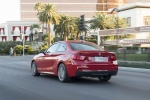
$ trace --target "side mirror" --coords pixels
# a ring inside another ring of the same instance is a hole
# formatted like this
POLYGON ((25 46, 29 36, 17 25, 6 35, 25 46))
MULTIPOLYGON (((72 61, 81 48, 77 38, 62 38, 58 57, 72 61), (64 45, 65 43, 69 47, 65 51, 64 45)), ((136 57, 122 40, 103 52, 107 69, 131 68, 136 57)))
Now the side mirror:
POLYGON ((42 50, 38 53, 43 53, 44 55, 45 51, 46 50, 42 50))

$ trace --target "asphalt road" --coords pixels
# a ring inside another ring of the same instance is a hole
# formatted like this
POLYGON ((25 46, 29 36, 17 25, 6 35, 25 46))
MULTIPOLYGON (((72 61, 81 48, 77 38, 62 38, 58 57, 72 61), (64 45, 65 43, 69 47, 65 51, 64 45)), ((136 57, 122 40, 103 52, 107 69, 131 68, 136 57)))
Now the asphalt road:
POLYGON ((32 56, 20 56, 14 57, 4 56, 0 56, 0 100, 150 100, 150 75, 149 73, 131 72, 132 71, 119 70, 119 72, 117 76, 112 77, 112 79, 108 82, 99 82, 97 78, 88 78, 74 79, 69 83, 62 83, 58 81, 57 77, 55 77, 48 75, 43 75, 39 77, 35 77, 31 75, 30 68, 30 62, 32 58, 32 56))

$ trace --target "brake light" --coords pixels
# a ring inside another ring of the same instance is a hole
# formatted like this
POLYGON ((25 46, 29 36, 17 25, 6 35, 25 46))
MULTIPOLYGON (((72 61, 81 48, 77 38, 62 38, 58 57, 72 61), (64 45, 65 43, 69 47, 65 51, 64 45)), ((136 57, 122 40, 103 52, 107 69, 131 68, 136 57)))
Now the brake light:
POLYGON ((112 61, 116 60, 116 56, 115 55, 111 55, 110 58, 112 61))
POLYGON ((79 54, 74 54, 73 57, 74 60, 79 60, 84 61, 86 57, 79 54))
POLYGON ((110 61, 115 65, 117 65, 117 63, 118 65, 117 60, 115 55, 111 55, 110 57, 110 61))

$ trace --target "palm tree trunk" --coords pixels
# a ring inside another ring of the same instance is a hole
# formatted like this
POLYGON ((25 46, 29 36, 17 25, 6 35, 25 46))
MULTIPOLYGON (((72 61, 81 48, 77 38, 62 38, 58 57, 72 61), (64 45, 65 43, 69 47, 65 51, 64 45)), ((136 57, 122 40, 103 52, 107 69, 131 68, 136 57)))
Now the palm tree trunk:
POLYGON ((67 39, 67 34, 65 33, 63 38, 66 42, 68 38, 67 39))
POLYGON ((68 40, 68 36, 69 36, 67 32, 65 39, 67 41, 68 40))
POLYGON ((100 46, 103 46, 103 38, 104 37, 100 36, 100 46))
POLYGON ((85 31, 85 35, 84 40, 86 40, 87 36, 87 31, 85 31))
POLYGON ((63 32, 62 37, 62 39, 65 40, 65 34, 63 32))
POLYGON ((47 26, 47 21, 46 24, 46 35, 47 33, 47 29, 48 31, 47 26))
POLYGON ((77 39, 78 41, 79 33, 77 33, 76 37, 76 41, 77 39))
POLYGON ((50 34, 51 36, 50 31, 50 23, 48 23, 48 34, 47 32, 48 36, 48 42, 47 40, 48 44, 48 48, 51 44, 51 40, 50 36, 51 38, 50 34))

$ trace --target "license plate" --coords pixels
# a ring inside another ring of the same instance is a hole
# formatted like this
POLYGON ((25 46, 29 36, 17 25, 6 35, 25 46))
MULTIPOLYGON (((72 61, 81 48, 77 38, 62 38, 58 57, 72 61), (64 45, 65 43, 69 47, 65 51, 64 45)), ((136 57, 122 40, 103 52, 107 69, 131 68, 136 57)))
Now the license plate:
POLYGON ((104 61, 103 58, 104 57, 95 57, 95 61, 97 62, 101 62, 104 61))

